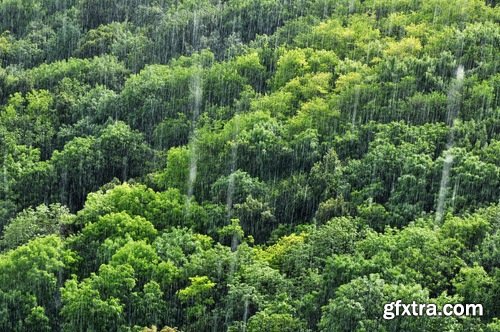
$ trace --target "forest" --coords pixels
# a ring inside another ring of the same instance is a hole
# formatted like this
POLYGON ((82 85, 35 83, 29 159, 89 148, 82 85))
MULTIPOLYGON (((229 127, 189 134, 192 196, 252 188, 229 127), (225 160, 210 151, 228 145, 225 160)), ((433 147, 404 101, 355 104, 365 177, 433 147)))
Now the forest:
POLYGON ((65 332, 398 332, 500 332, 500 4, 495 0, 4 0, 0 1, 0 332, 65 332), (485 307, 483 316, 409 317, 382 318, 384 305, 399 299, 406 303, 480 303, 485 307))

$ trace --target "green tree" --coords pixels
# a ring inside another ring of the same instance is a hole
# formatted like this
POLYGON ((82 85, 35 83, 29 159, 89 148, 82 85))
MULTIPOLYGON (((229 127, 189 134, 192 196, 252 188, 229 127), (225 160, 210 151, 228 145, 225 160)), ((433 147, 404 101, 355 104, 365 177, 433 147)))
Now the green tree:
POLYGON ((4 227, 2 241, 3 248, 10 249, 17 247, 18 245, 25 244, 30 240, 36 237, 44 236, 52 234, 60 234, 65 223, 69 222, 71 218, 71 215, 67 209, 59 204, 53 204, 49 206, 41 205, 35 208, 37 209, 30 208, 26 209, 21 212, 4 227))

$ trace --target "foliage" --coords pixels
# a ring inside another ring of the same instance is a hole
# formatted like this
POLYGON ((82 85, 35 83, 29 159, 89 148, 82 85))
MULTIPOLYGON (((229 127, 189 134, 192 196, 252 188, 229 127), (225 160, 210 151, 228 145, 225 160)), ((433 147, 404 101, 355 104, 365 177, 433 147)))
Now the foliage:
POLYGON ((202 0, 3 0, 0 5, 0 331, 302 331, 500 331, 500 135, 500 11, 496 0, 300 0, 202 0), (433 317, 382 319, 384 304, 399 299, 407 303, 482 303, 486 313, 481 317, 433 317))

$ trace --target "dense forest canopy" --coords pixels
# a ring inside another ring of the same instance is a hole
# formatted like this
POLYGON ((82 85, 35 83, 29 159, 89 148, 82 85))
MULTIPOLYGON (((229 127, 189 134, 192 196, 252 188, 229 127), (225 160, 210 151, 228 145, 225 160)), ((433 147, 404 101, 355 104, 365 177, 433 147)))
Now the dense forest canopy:
POLYGON ((2 0, 0 10, 0 331, 172 331, 289 332, 380 331, 500 331, 500 38, 500 6, 492 0, 2 0), (483 317, 400 317, 382 320, 383 305, 398 299, 423 303, 483 303, 483 317))

